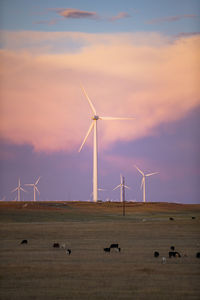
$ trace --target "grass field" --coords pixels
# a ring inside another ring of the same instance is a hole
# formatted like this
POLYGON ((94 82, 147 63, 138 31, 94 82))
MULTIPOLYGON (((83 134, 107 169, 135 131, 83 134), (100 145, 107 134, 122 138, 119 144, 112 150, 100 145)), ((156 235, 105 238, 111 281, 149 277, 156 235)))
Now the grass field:
POLYGON ((40 202, 36 203, 14 202, 10 203, 0 202, 0 211, 0 300, 17 299, 108 299, 175 299, 179 300, 186 299, 200 299, 200 259, 196 259, 196 254, 200 249, 200 205, 184 205, 164 203, 131 203, 126 205, 126 216, 122 217, 122 208, 120 203, 52 202, 40 202), (119 243, 122 252, 104 253, 103 248, 109 247, 111 243, 119 243), (72 250, 71 256, 67 255, 63 249, 53 249, 53 242, 64 243, 72 250), (182 254, 181 258, 168 258, 168 253, 172 244, 182 254), (22 239, 28 239, 28 245, 19 245, 22 239), (160 255, 157 259, 153 255, 155 250, 159 251, 160 255), (167 258, 166 264, 162 264, 162 255, 167 258), (170 221, 171 216, 174 220, 170 221))

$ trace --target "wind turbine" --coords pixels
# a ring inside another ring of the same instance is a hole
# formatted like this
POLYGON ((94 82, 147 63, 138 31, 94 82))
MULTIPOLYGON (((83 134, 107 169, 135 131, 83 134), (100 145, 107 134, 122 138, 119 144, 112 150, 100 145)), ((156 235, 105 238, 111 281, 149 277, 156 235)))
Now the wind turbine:
POLYGON ((38 191, 37 185, 41 177, 39 177, 34 184, 24 184, 27 186, 33 186, 34 196, 34 203, 36 200, 36 192, 37 190, 38 194, 40 194, 39 189, 38 191))
POLYGON ((23 190, 21 191, 26 192, 21 186, 20 179, 19 177, 18 181, 18 185, 17 188, 16 188, 10 192, 12 193, 16 191, 18 191, 18 198, 17 198, 19 202, 20 200, 20 190, 23 190))
POLYGON ((92 103, 83 86, 81 86, 84 94, 86 98, 87 99, 93 114, 92 118, 92 122, 84 139, 79 149, 79 153, 80 152, 88 137, 91 131, 94 130, 93 145, 93 201, 96 202, 97 202, 98 198, 98 147, 97 128, 97 121, 100 120, 130 120, 134 118, 109 117, 102 117, 98 116, 95 108, 92 103))
MULTIPOLYGON (((107 190, 106 189, 98 188, 98 191, 102 192, 103 190, 103 192, 107 190)), ((91 199, 93 195, 93 190, 90 195, 90 199, 91 199)))
POLYGON ((112 190, 117 190, 115 189, 120 188, 120 201, 123 202, 123 188, 131 189, 129 188, 131 187, 126 186, 123 179, 123 177, 120 173, 120 181, 121 183, 112 190))
POLYGON ((136 166, 135 166, 138 171, 140 172, 143 177, 142 176, 141 186, 141 190, 143 186, 143 202, 146 202, 145 187, 145 178, 159 173, 160 172, 148 173, 150 174, 145 174, 136 166))

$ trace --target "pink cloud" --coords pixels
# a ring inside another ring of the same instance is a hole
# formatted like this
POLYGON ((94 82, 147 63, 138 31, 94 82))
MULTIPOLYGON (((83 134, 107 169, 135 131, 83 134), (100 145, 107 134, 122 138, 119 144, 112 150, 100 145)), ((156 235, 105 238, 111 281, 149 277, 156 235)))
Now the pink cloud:
POLYGON ((112 17, 108 20, 112 21, 115 21, 121 19, 128 18, 131 16, 127 13, 125 12, 121 12, 119 13, 115 16, 112 17))
MULTIPOLYGON (((164 123, 178 120, 200 104, 199 98, 200 90, 198 80, 200 74, 198 66, 198 55, 200 40, 199 36, 182 37, 170 43, 162 36, 145 34, 129 35, 95 35, 70 33, 71 39, 73 36, 75 41, 80 38, 85 41, 84 46, 75 52, 64 52, 60 54, 48 53, 48 46, 45 53, 37 51, 33 53, 31 48, 14 51, 14 50, 0 50, 1 70, 0 68, 1 85, 0 136, 14 143, 19 144, 27 143, 33 145, 36 151, 55 151, 60 150, 77 151, 87 131, 91 121, 91 113, 90 108, 80 88, 80 82, 83 82, 89 96, 93 102, 99 115, 108 116, 136 116, 134 121, 99 121, 99 141, 100 147, 108 147, 119 140, 128 141, 151 135, 157 134, 157 126, 164 123)), ((29 33, 27 35, 31 40, 31 34, 36 41, 45 41, 45 33, 29 33)), ((57 44, 57 37, 62 38, 62 33, 55 33, 51 38, 57 44)), ((92 145, 92 135, 85 146, 92 145)), ((13 32, 13 40, 17 39, 13 32)), ((22 36, 26 39, 25 32, 22 36)))
POLYGON ((170 17, 156 18, 151 20, 146 23, 150 24, 154 24, 166 22, 173 22, 178 21, 184 19, 190 18, 194 19, 192 18, 197 18, 200 16, 193 14, 185 14, 185 15, 169 16, 170 17))

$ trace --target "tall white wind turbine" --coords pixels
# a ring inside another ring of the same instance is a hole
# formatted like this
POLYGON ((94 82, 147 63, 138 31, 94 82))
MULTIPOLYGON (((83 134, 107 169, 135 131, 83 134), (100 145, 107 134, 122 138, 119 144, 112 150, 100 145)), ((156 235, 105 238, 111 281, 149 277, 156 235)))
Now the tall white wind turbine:
POLYGON ((24 184, 27 186, 32 186, 33 187, 34 197, 34 203, 36 200, 36 192, 37 190, 38 194, 40 194, 39 189, 38 191, 37 185, 41 177, 39 177, 34 184, 24 184))
POLYGON ((123 188, 131 189, 129 188, 131 187, 129 187, 124 184, 122 175, 120 173, 120 184, 113 189, 113 190, 117 190, 115 189, 120 188, 120 201, 123 202, 123 188))
POLYGON ((79 149, 79 153, 80 152, 88 137, 91 131, 94 130, 93 151, 93 201, 96 202, 97 202, 98 198, 98 150, 97 131, 97 121, 100 120, 130 120, 134 118, 130 118, 110 117, 102 117, 98 116, 96 110, 93 105, 83 86, 81 86, 84 94, 86 98, 87 99, 93 114, 92 118, 92 122, 84 139, 79 149))
POLYGON ((21 191, 26 192, 21 186, 20 179, 19 177, 18 181, 18 185, 16 189, 15 187, 15 189, 11 191, 12 193, 16 191, 18 191, 18 198, 17 198, 19 202, 20 200, 20 191, 23 190, 21 191))
POLYGON ((145 186, 145 178, 159 173, 160 172, 148 173, 150 174, 145 174, 136 166, 135 166, 137 170, 141 173, 142 177, 141 186, 141 190, 143 186, 143 202, 146 202, 145 186))

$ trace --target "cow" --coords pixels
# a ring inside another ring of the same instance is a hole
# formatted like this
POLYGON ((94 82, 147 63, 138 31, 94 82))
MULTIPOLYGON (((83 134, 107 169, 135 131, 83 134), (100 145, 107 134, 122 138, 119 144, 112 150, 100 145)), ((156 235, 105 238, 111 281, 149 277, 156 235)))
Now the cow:
POLYGON ((53 246, 55 248, 60 248, 60 247, 59 243, 54 243, 53 246))
POLYGON ((193 216, 192 219, 196 219, 197 218, 193 216))
POLYGON ((176 251, 170 251, 169 254, 169 258, 174 257, 181 257, 180 253, 176 251))
POLYGON ((104 248, 104 252, 110 252, 110 248, 104 248))
POLYGON ((162 264, 165 264, 166 262, 166 257, 162 257, 162 264))
POLYGON ((110 250, 112 248, 119 248, 119 244, 111 244, 110 246, 110 250))
POLYGON ((27 240, 23 240, 22 239, 21 244, 28 244, 28 241, 27 240))
POLYGON ((66 245, 64 244, 62 244, 61 247, 61 249, 66 249, 66 245))
POLYGON ((66 254, 70 255, 71 253, 71 249, 67 249, 66 252, 66 254))
POLYGON ((159 257, 159 252, 157 251, 154 252, 154 257, 159 257))
POLYGON ((168 219, 172 221, 175 219, 171 217, 168 219))
POLYGON ((196 258, 200 258, 200 252, 197 252, 196 254, 196 258))
POLYGON ((172 246, 169 248, 173 251, 176 249, 174 248, 176 247, 172 246))
POLYGON ((176 251, 175 252, 175 257, 181 257, 180 253, 176 251))

